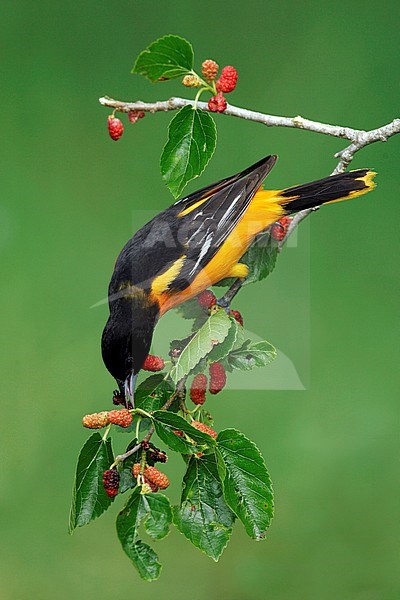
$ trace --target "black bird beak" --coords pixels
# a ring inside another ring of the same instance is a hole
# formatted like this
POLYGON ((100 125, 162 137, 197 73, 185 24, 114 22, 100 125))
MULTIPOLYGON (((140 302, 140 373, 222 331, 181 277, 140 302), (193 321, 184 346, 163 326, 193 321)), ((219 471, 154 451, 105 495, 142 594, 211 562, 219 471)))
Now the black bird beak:
POLYGON ((137 375, 138 374, 131 373, 126 379, 124 385, 125 398, 127 406, 128 408, 130 404, 133 409, 134 406, 134 394, 136 385, 137 375))

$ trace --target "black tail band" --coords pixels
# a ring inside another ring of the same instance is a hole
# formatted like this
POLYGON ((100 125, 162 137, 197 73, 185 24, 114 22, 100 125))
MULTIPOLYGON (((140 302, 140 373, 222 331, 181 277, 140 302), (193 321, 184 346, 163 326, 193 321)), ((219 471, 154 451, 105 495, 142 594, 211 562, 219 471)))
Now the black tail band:
POLYGON ((345 199, 351 192, 355 192, 363 190, 369 187, 363 179, 368 174, 368 169, 360 169, 332 176, 306 184, 285 189, 279 194, 283 197, 288 197, 288 201, 281 204, 289 212, 296 212, 305 209, 317 207, 325 203, 341 199, 345 199))

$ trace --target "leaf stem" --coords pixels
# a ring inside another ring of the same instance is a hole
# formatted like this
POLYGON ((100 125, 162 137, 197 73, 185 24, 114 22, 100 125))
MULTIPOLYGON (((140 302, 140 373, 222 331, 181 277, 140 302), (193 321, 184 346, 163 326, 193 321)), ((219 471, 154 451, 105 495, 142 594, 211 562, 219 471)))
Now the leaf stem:
POLYGON ((143 474, 146 464, 146 450, 143 449, 141 454, 140 467, 140 475, 144 476, 143 475, 143 474))
POLYGON ((102 439, 104 442, 107 438, 109 433, 112 426, 111 422, 106 428, 102 437, 102 439))
POLYGON ((136 426, 135 435, 136 439, 139 439, 139 431, 140 425, 142 418, 143 417, 139 416, 137 421, 136 426))
POLYGON ((198 101, 202 93, 208 89, 208 85, 207 87, 201 87, 198 91, 195 97, 193 107, 194 110, 197 110, 198 101))
POLYGON ((200 410, 201 406, 202 405, 197 405, 194 409, 186 411, 189 416, 190 416, 191 420, 194 420, 193 417, 196 413, 197 412, 200 410))
MULTIPOLYGON (((391 137, 400 133, 400 118, 395 118, 390 122, 376 129, 366 130, 357 129, 345 126, 338 126, 307 119, 299 115, 291 117, 272 115, 235 106, 229 104, 223 114, 263 124, 268 127, 282 127, 300 129, 348 140, 351 143, 334 154, 334 157, 339 160, 331 175, 344 172, 358 151, 372 143, 385 142, 391 137)), ((210 111, 207 102, 198 102, 199 95, 205 89, 210 89, 214 95, 214 89, 208 86, 198 91, 195 101, 177 97, 172 97, 164 101, 157 101, 152 103, 139 101, 133 102, 120 101, 107 97, 100 98, 99 102, 104 106, 110 107, 123 112, 134 110, 148 111, 152 113, 160 111, 175 111, 189 105, 206 112, 210 111)), ((314 209, 308 209, 298 213, 292 220, 286 235, 280 243, 279 248, 280 250, 300 222, 312 213, 314 209)))
POLYGON ((214 81, 212 87, 209 82, 205 81, 205 79, 204 79, 193 70, 191 72, 192 76, 193 75, 198 78, 198 79, 201 83, 204 90, 210 91, 213 95, 214 94, 215 88, 215 83, 214 81))
MULTIPOLYGON (((379 128, 366 131, 343 126, 338 126, 319 122, 304 118, 300 116, 290 117, 271 115, 239 107, 229 104, 223 115, 232 116, 259 123, 271 127, 278 126, 306 130, 348 140, 353 143, 349 147, 337 153, 335 157, 349 162, 358 150, 374 142, 385 141, 390 137, 400 132, 400 118, 396 118, 391 122, 379 128)), ((132 110, 139 110, 151 112, 178 110, 185 106, 194 104, 193 100, 176 97, 163 101, 159 101, 151 103, 139 101, 133 102, 120 101, 107 97, 103 97, 98 100, 102 105, 117 109, 122 112, 128 112, 132 110)), ((199 109, 209 112, 208 104, 204 102, 198 104, 199 109)))
POLYGON ((136 408, 135 408, 131 410, 132 415, 133 414, 137 414, 147 418, 152 419, 152 415, 142 409, 136 408))
MULTIPOLYGON (((184 389, 187 377, 185 377, 179 381, 174 392, 171 395, 165 403, 160 410, 167 410, 172 404, 179 393, 184 389)), ((128 458, 142 447, 142 443, 140 442, 130 450, 123 454, 117 456, 113 464, 111 465, 110 470, 116 466, 128 458)), ((147 443, 151 438, 155 430, 153 425, 151 426, 142 441, 147 443)), ((139 411, 149 418, 152 418, 152 415, 140 409, 134 409, 138 413, 139 411)), ((108 427, 106 431, 107 433, 108 427)))

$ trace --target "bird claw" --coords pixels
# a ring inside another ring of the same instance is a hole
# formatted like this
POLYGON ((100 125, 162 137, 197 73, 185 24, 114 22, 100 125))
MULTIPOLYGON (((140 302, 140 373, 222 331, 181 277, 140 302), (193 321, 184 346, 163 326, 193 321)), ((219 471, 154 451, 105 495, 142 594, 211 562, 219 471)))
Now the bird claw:
POLYGON ((221 309, 222 307, 229 316, 230 313, 230 304, 226 299, 224 296, 219 299, 217 299, 216 305, 220 307, 221 309))

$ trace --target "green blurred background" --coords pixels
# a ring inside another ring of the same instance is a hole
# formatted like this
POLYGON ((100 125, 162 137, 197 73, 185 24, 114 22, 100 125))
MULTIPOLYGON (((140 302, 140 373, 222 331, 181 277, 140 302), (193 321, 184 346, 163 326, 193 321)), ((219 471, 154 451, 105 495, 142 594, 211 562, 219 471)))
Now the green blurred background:
MULTIPOLYGON (((374 600, 398 598, 397 549, 399 507, 396 471, 398 450, 398 230, 399 208, 398 159, 400 136, 365 149, 355 158, 354 167, 373 166, 379 173, 378 190, 365 198, 320 210, 299 232, 299 248, 305 252, 304 271, 295 267, 297 252, 287 249, 271 279, 244 290, 235 306, 244 313, 247 327, 277 345, 297 365, 307 390, 227 391, 210 402, 218 429, 236 425, 256 441, 266 458, 275 485, 276 517, 266 541, 257 544, 248 539, 239 523, 218 565, 203 555, 176 531, 156 547, 164 566, 160 580, 152 584, 141 582, 118 545, 113 526, 116 506, 98 521, 68 537, 66 525, 77 452, 88 434, 79 426, 82 414, 107 407, 113 384, 101 361, 99 343, 107 307, 89 308, 104 296, 116 254, 131 234, 134 211, 165 208, 172 200, 160 177, 158 161, 171 114, 158 114, 130 127, 117 145, 107 137, 106 110, 96 102, 104 93, 120 99, 163 99, 186 92, 177 82, 155 85, 129 73, 137 54, 151 41, 167 33, 181 34, 193 43, 198 64, 207 57, 238 67, 240 79, 230 102, 275 114, 296 115, 362 128, 374 128, 398 117, 398 2, 209 2, 53 2, 2 3, 2 184, 0 240, 3 286, 1 297, 3 352, 1 364, 3 390, 2 427, 0 596, 3 600, 155 597, 248 600, 374 600)), ((273 188, 326 176, 336 164, 331 155, 344 145, 339 140, 301 131, 268 128, 217 115, 219 138, 216 154, 201 180, 188 186, 190 190, 238 170, 272 151, 282 158, 269 179, 273 188)), ((183 464, 172 458, 165 469, 175 479, 170 496, 177 501, 183 464)), ((115 442, 119 449, 127 439, 120 434, 115 442)))

